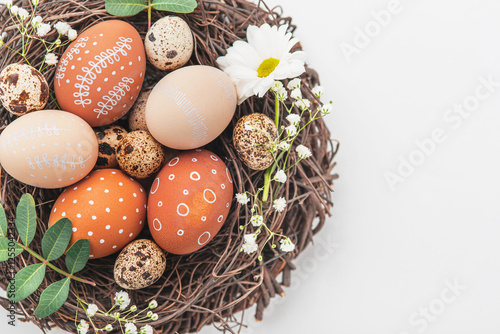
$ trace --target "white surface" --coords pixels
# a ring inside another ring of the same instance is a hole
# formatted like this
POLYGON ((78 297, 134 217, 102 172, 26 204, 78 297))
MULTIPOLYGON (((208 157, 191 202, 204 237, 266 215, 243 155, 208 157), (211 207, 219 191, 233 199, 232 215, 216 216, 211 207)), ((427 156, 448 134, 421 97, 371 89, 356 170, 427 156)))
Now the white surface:
MULTIPOLYGON (((335 102, 335 111, 328 121, 334 137, 341 141, 337 172, 342 176, 336 184, 334 215, 316 241, 297 261, 298 269, 285 299, 275 299, 262 324, 255 324, 252 311, 247 313, 250 326, 244 333, 434 334, 498 333, 500 329, 500 225, 500 157, 500 87, 460 124, 443 118, 454 105, 473 101, 472 97, 480 84, 478 78, 491 76, 500 82, 500 2, 496 0, 401 0, 398 14, 348 63, 340 49, 342 42, 353 44, 357 27, 362 29, 373 20, 370 12, 389 8, 390 1, 351 0, 347 1, 289 0, 281 2, 298 27, 297 35, 310 55, 309 63, 321 74, 322 82, 335 102), (396 173, 400 163, 399 156, 418 158, 416 141, 427 140, 436 129, 442 129, 441 137, 445 138, 415 171, 392 191, 384 176, 388 171, 396 173), (449 285, 459 284, 458 290, 450 290, 449 285)), ((211 328, 205 328, 201 334, 218 333, 211 328)), ((29 333, 24 325, 18 333, 29 333)), ((1 320, 0 328, 4 329, 7 321, 1 320)))

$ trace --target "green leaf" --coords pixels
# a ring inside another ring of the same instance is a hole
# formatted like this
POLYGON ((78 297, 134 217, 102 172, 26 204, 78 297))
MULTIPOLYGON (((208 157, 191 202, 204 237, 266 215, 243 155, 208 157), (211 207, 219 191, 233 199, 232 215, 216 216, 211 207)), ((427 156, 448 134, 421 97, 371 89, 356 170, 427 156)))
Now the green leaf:
POLYGON ((197 6, 197 0, 154 0, 152 3, 152 7, 157 10, 167 11, 171 12, 180 13, 192 13, 197 6))
POLYGON ((2 237, 0 237, 0 262, 5 261, 18 255, 23 251, 23 248, 15 241, 2 237))
POLYGON ((40 301, 34 313, 38 318, 42 318, 50 315, 57 311, 64 303, 68 298, 70 283, 70 278, 65 278, 65 279, 55 282, 48 286, 42 293, 40 297, 40 301))
POLYGON ((59 220, 48 229, 42 239, 42 251, 45 258, 49 261, 55 260, 56 259, 63 255, 67 248, 71 238, 72 232, 72 225, 71 221, 67 218, 63 218, 59 220))
POLYGON ((33 197, 29 194, 23 194, 17 207, 16 212, 16 219, 15 224, 18 232, 20 236, 22 242, 25 246, 29 246, 36 232, 36 218, 35 203, 33 197))
POLYGON ((88 239, 79 239, 74 243, 66 253, 66 259, 65 257, 66 266, 70 274, 73 274, 83 269, 87 263, 90 253, 90 243, 88 239))
POLYGON ((26 298, 30 295, 39 287, 42 282, 45 275, 46 266, 42 263, 41 263, 31 265, 20 270, 15 276, 13 281, 11 281, 6 291, 11 302, 18 302, 26 298))
POLYGON ((0 237, 7 237, 8 235, 8 228, 6 215, 3 207, 0 204, 0 237))
POLYGON ((108 13, 112 15, 119 16, 132 16, 137 14, 143 10, 148 8, 147 4, 145 0, 105 0, 105 8, 108 13))

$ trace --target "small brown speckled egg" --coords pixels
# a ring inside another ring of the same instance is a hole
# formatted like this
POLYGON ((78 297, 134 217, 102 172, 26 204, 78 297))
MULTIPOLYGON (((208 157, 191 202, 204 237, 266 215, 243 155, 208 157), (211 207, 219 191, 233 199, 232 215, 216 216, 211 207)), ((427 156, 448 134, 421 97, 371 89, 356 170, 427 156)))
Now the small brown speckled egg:
POLYGON ((114 268, 114 279, 119 286, 125 289, 142 289, 156 282, 164 273, 166 266, 166 257, 162 249, 153 241, 146 239, 140 239, 132 242, 125 247, 120 253, 116 260, 114 268))
POLYGON ((161 144, 154 139, 147 131, 139 130, 128 133, 120 142, 117 148, 117 158, 120 168, 129 175, 138 179, 143 179, 153 175, 154 174, 159 171, 165 158, 165 153, 161 144))
POLYGON ((147 126, 145 117, 146 103, 152 90, 150 88, 149 90, 142 92, 138 97, 135 103, 131 109, 129 113, 128 123, 130 131, 141 130, 149 131, 147 126))
POLYGON ((193 51, 193 38, 192 33, 187 23, 179 17, 175 16, 166 16, 155 22, 148 32, 145 38, 145 49, 148 60, 156 67, 162 70, 174 70, 181 67, 187 63, 191 56, 193 51))
POLYGON ((94 129, 98 140, 99 147, 98 160, 97 158, 96 168, 113 168, 118 166, 116 155, 116 150, 120 142, 128 132, 122 127, 117 125, 112 125, 107 127, 94 129))
POLYGON ((234 129, 233 136, 233 142, 239 157, 241 161, 250 168, 256 170, 263 170, 269 167, 274 161, 273 156, 269 151, 273 145, 273 141, 277 140, 278 136, 278 130, 274 123, 270 118, 263 114, 257 113, 253 113, 239 119, 234 129), (250 129, 250 126, 259 130, 250 129))
POLYGON ((0 100, 5 108, 13 114, 18 116, 23 115, 32 111, 42 110, 47 103, 49 96, 49 88, 46 80, 40 72, 31 66, 23 64, 11 64, 3 69, 0 73, 0 100))

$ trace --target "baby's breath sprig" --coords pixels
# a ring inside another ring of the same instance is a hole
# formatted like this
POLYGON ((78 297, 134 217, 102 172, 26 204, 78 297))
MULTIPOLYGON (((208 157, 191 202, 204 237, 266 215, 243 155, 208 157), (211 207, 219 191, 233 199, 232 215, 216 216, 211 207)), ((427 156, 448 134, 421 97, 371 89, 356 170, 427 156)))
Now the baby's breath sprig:
POLYGON ((102 332, 111 331, 119 329, 124 334, 153 334, 153 330, 152 326, 147 324, 143 326, 138 330, 137 324, 141 324, 150 321, 157 321, 159 316, 151 311, 159 306, 156 300, 152 300, 147 307, 139 311, 136 305, 129 306, 131 301, 128 293, 124 291, 115 293, 114 300, 114 305, 107 311, 100 310, 96 304, 92 303, 88 303, 78 297, 77 301, 85 312, 88 322, 84 319, 80 319, 78 324, 78 312, 75 318, 75 325, 79 334, 86 334, 91 325, 95 333, 102 332), (106 317, 110 322, 103 327, 99 328, 93 320, 96 314, 106 317))
POLYGON ((42 43, 46 51, 41 64, 38 70, 42 72, 49 66, 58 64, 58 59, 54 51, 58 48, 65 46, 77 38, 78 34, 76 30, 72 29, 68 23, 61 21, 54 24, 53 28, 57 31, 58 35, 56 39, 52 41, 48 41, 44 37, 50 33, 52 29, 51 23, 44 23, 42 17, 35 14, 40 0, 32 0, 33 9, 32 13, 25 9, 13 4, 12 0, 7 0, 5 4, 14 25, 17 29, 21 36, 21 50, 15 50, 6 44, 8 36, 7 32, 0 33, 0 47, 5 47, 11 51, 21 56, 27 64, 31 66, 30 62, 27 56, 28 54, 30 45, 33 40, 37 40, 42 43))
MULTIPOLYGON (((272 208, 279 213, 284 212, 288 204, 285 197, 269 199, 270 182, 285 183, 288 177, 287 172, 303 160, 312 157, 312 152, 308 147, 302 144, 296 146, 295 151, 298 157, 297 161, 287 167, 287 163, 291 153, 293 145, 299 134, 313 122, 330 114, 332 107, 332 103, 322 103, 313 111, 311 107, 311 102, 303 97, 301 89, 301 81, 298 77, 288 82, 286 89, 281 81, 275 81, 271 88, 275 98, 275 123, 279 130, 279 136, 270 149, 275 162, 266 170, 264 177, 264 186, 258 189, 256 193, 245 192, 236 194, 236 199, 239 204, 246 205, 252 202, 250 211, 252 215, 249 221, 239 228, 243 230, 250 225, 257 229, 253 233, 245 234, 243 244, 240 250, 248 254, 252 254, 259 251, 259 260, 262 260, 262 250, 270 241, 272 249, 277 247, 274 239, 279 239, 280 250, 284 252, 293 252, 296 246, 289 237, 272 231, 265 222, 263 207, 264 203, 272 204, 272 208), (286 120, 289 124, 279 126, 281 106, 287 113, 286 120), (267 238, 260 248, 257 242, 258 236, 265 231, 267 238), (287 103, 290 98, 292 103, 287 103)), ((311 91, 320 102, 325 90, 322 86, 316 86, 311 91)), ((261 131, 268 135, 267 133, 253 126, 248 122, 245 126, 246 131, 261 131)))

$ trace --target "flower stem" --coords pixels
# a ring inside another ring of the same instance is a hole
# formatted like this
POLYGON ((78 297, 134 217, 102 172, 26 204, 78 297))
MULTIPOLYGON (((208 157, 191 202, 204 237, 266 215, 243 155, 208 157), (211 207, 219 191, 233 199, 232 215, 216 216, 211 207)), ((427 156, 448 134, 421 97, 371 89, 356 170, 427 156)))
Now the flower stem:
POLYGON ((92 285, 92 286, 96 286, 97 285, 93 282, 77 277, 62 270, 57 267, 44 258, 34 251, 20 243, 16 242, 18 246, 22 248, 26 251, 44 264, 46 265, 55 271, 67 277, 80 282, 92 285))
POLYGON ((151 2, 152 1, 148 0, 148 31, 151 27, 151 15, 152 9, 151 2))
MULTIPOLYGON (((262 201, 265 202, 267 201, 269 196, 270 180, 271 174, 275 167, 276 163, 275 161, 270 167, 266 170, 264 178, 264 189, 263 194, 262 201)), ((280 106, 279 99, 277 94, 275 94, 275 123, 276 127, 279 127, 280 111, 280 106)))

